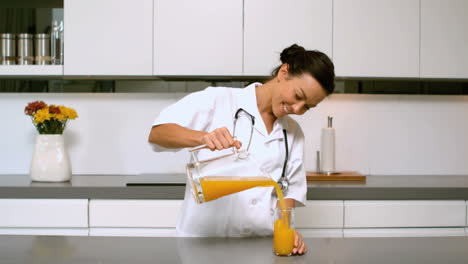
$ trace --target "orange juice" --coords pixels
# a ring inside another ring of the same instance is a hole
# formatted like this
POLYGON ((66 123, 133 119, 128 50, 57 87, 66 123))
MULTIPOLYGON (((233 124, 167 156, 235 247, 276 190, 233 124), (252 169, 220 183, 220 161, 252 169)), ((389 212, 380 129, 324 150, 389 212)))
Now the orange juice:
POLYGON ((277 219, 274 224, 274 228, 273 243, 274 251, 276 255, 286 256, 291 255, 292 251, 294 247, 294 234, 295 234, 294 230, 289 227, 282 219, 277 219))
POLYGON ((256 187, 263 187, 274 186, 277 193, 282 213, 282 218, 275 221, 274 228, 274 237, 273 242, 274 250, 277 255, 290 255, 292 252, 294 240, 294 230, 290 228, 289 217, 287 213, 283 194, 277 183, 268 177, 239 177, 217 176, 212 176, 208 177, 204 177, 200 178, 200 185, 203 192, 204 200, 206 202, 217 199, 224 196, 242 191, 256 187))
POLYGON ((263 186, 273 186, 274 181, 267 177, 239 177, 217 176, 211 176, 207 177, 202 177, 200 180, 200 184, 202 188, 205 202, 217 199, 224 196, 242 191, 256 187, 263 186))

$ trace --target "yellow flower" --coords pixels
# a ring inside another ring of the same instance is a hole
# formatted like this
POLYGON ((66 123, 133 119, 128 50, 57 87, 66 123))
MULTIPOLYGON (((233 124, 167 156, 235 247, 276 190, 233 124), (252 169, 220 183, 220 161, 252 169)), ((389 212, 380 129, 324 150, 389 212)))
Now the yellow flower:
POLYGON ((40 109, 34 114, 34 123, 37 124, 44 122, 46 120, 50 120, 51 116, 49 112, 48 106, 44 108, 40 109))
POLYGON ((67 120, 67 117, 63 114, 56 114, 55 113, 54 118, 58 120, 63 121, 67 120))
POLYGON ((72 120, 77 118, 78 116, 76 112, 73 108, 69 108, 64 106, 59 106, 61 114, 62 115, 65 117, 60 117, 65 119, 59 119, 61 120, 72 119, 72 120))

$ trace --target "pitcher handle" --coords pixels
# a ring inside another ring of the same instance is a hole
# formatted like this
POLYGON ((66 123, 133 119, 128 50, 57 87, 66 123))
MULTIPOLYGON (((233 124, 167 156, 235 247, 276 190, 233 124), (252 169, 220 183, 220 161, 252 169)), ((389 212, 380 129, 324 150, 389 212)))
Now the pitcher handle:
POLYGON ((190 152, 199 151, 199 150, 207 148, 207 146, 208 145, 204 144, 193 148, 188 151, 190 152))
MULTIPOLYGON (((207 149, 209 147, 205 144, 201 145, 200 145, 189 150, 189 154, 190 153, 194 164, 198 164, 199 162, 199 161, 196 154, 199 151, 203 149, 207 149)), ((230 148, 232 148, 233 152, 233 154, 238 154, 239 152, 235 146, 233 145, 231 145, 230 148)), ((224 156, 220 156, 222 157, 217 157, 219 158, 226 157, 224 156)), ((236 140, 235 136, 234 139, 235 140, 236 140)), ((215 159, 217 159, 216 157, 215 159)))

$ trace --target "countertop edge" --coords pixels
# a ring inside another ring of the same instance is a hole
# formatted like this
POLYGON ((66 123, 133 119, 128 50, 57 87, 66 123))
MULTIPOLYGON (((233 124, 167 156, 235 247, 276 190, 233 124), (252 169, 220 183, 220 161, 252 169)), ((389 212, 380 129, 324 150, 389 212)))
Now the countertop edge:
MULTIPOLYGON (((49 199, 150 199, 173 200, 180 200, 184 198, 185 192, 185 185, 162 185, 164 186, 100 187, 76 187, 72 188, 68 187, 61 188, 57 187, 0 187, 0 198, 5 199, 21 199, 26 198, 49 199)), ((307 200, 468 200, 468 188, 367 188, 331 187, 327 188, 313 187, 308 187, 307 200)))

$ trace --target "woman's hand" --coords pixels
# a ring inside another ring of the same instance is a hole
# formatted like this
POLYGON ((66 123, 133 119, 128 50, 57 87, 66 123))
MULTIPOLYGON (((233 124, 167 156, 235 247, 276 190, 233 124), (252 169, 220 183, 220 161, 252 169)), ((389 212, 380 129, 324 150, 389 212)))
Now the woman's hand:
POLYGON ((241 142, 234 139, 227 128, 226 127, 222 127, 217 129, 202 136, 201 140, 202 144, 205 144, 211 151, 226 149, 234 146, 239 150, 241 146, 241 142))
POLYGON ((301 255, 307 252, 307 247, 305 243, 301 234, 295 230, 293 231, 295 232, 294 239, 294 247, 292 251, 293 254, 301 255))

